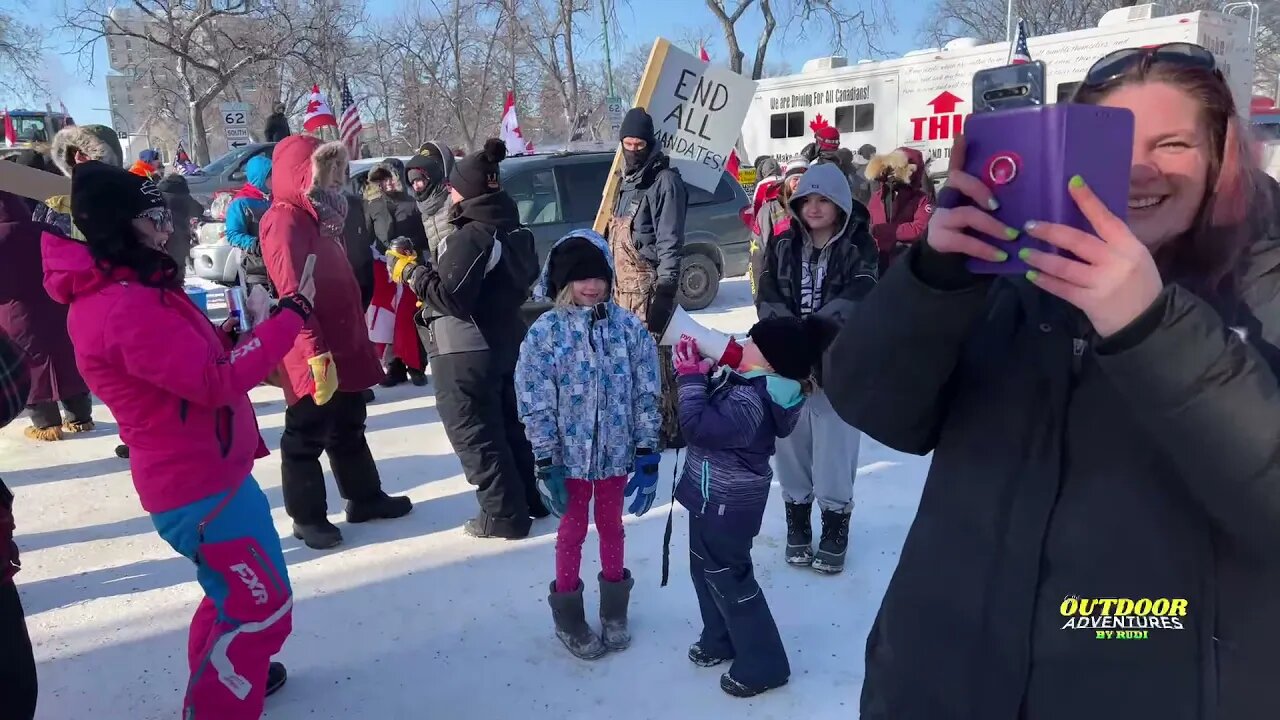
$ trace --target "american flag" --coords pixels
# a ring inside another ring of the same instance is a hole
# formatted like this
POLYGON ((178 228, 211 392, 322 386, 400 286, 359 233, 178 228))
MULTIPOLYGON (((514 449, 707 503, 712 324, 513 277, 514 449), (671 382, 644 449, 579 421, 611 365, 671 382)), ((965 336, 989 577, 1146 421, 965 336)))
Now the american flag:
POLYGON ((340 136, 342 141, 348 149, 351 160, 360 159, 360 135, 363 128, 357 104, 355 103, 350 89, 348 80, 344 77, 341 93, 342 113, 339 124, 340 136))
POLYGON ((1030 63, 1031 59, 1027 42, 1027 34, 1025 21, 1020 19, 1018 22, 1014 39, 1011 45, 1008 65, 1016 65, 1030 63))

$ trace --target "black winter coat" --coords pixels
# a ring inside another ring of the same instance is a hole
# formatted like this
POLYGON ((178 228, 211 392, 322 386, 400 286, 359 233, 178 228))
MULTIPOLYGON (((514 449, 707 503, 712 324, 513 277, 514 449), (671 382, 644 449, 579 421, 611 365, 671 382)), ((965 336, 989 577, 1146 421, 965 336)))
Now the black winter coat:
POLYGON ((385 254, 392 240, 399 237, 405 237, 410 240, 416 252, 423 255, 430 252, 422 219, 416 201, 409 195, 403 192, 387 193, 375 190, 372 197, 366 193, 365 212, 369 235, 380 251, 385 254))
POLYGON ((406 274, 405 281, 426 305, 419 321, 425 328, 422 339, 432 357, 456 353, 489 350, 495 354, 494 367, 514 369, 520 346, 527 328, 520 311, 540 271, 532 233, 520 223, 517 205, 505 192, 496 192, 463 201, 455 205, 454 231, 437 248, 437 262, 414 265, 406 274))
POLYGON ((631 217, 632 239, 640 255, 656 269, 658 284, 676 288, 679 282, 681 257, 683 252, 688 199, 687 189, 679 171, 671 167, 669 158, 664 153, 654 153, 646 164, 633 174, 624 176, 614 215, 631 217))
POLYGON ((198 222, 205 212, 204 206, 191 195, 187 182, 182 175, 172 174, 163 178, 158 185, 173 216, 174 229, 166 246, 166 250, 178 265, 184 276, 190 260, 190 252, 193 242, 193 223, 198 222))
POLYGON ((348 258, 359 286, 363 308, 367 310, 371 302, 374 287, 372 243, 364 212, 364 203, 361 197, 351 192, 344 192, 349 207, 344 223, 343 238, 348 258))
POLYGON ((840 416, 890 448, 934 457, 917 514, 868 639, 861 716, 864 720, 1131 720, 1266 720, 1280 717, 1280 404, 1280 233, 1256 244, 1242 270, 1241 300, 1219 311, 1180 285, 1170 283, 1147 314, 1117 335, 1100 342, 1081 314, 1023 279, 975 280, 956 260, 917 243, 854 311, 828 353, 827 393, 840 416), (1089 617, 1075 617, 1072 599, 1185 600, 1185 615, 1166 602, 1161 617, 1138 617, 1115 603, 1094 603, 1089 617))
POLYGON ((268 117, 264 130, 264 138, 265 142, 280 142, 292 134, 286 117, 280 113, 274 113, 268 117))

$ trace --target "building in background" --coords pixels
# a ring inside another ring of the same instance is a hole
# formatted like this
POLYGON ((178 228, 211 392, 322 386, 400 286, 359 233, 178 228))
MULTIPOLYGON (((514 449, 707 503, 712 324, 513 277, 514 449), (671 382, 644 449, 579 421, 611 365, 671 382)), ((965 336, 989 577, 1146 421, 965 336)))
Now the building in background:
MULTIPOLYGON (((119 35, 120 30, 160 38, 166 35, 164 23, 133 9, 116 7, 109 11, 110 21, 106 30, 107 55, 110 71, 106 77, 108 107, 113 128, 120 134, 127 155, 134 157, 142 148, 153 147, 160 151, 167 166, 172 162, 178 141, 184 141, 189 148, 187 106, 177 59, 173 53, 142 38, 119 35)), ((248 124, 255 140, 261 140, 260 133, 279 91, 279 73, 274 63, 264 63, 262 67, 242 73, 205 109, 205 121, 210 158, 217 158, 229 150, 220 110, 223 102, 244 102, 252 107, 248 124)), ((209 24, 209 30, 230 39, 249 36, 262 21, 253 17, 217 18, 209 24)), ((198 78, 202 85, 210 84, 209 78, 198 78)))

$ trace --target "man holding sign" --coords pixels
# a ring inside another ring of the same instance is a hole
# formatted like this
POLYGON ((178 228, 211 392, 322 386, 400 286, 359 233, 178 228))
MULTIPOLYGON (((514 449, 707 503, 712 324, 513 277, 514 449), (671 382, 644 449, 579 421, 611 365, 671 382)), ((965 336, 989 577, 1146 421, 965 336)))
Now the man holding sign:
MULTIPOLYGON (((620 132, 624 164, 621 190, 607 229, 607 234, 616 265, 615 302, 636 314, 657 337, 663 333, 675 309, 684 241, 687 206, 687 190, 680 173, 659 146, 652 117, 641 107, 630 109, 623 120, 620 132)), ((663 391, 662 414, 662 441, 666 448, 683 448, 676 411, 671 348, 662 346, 659 350, 663 391)))

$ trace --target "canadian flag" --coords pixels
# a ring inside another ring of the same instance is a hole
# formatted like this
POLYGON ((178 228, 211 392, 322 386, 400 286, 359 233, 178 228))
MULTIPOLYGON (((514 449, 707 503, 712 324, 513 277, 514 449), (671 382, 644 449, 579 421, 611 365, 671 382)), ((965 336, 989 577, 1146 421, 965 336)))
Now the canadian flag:
POLYGON ((3 126, 6 145, 10 147, 16 146, 18 141, 16 133, 16 129, 13 121, 6 108, 3 117, 3 126))
MULTIPOLYGON (((736 180, 738 176, 740 168, 740 160, 736 149, 731 149, 729 156, 726 162, 725 170, 736 180)), ((705 63, 710 63, 710 58, 705 46, 700 46, 699 51, 700 60, 705 63)))
POLYGON ((308 103, 306 107, 303 127, 305 131, 313 133, 324 127, 329 126, 337 127, 337 121, 329 105, 316 84, 312 89, 308 103))
POLYGON ((500 138, 506 144, 509 155, 534 154, 534 145, 523 138, 518 122, 513 91, 509 91, 506 97, 504 109, 501 121, 500 138))

